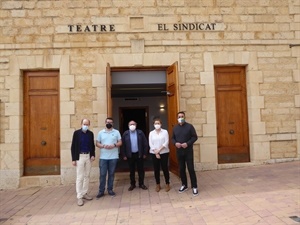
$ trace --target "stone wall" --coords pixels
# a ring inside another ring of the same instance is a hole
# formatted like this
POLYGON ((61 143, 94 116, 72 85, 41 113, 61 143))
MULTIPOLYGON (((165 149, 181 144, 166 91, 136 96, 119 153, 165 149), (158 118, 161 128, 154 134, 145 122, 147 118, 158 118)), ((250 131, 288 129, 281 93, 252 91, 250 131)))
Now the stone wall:
MULTIPOLYGON (((300 46, 289 47, 300 43, 300 2, 295 0, 198 0, 163 0, 138 1, 134 0, 68 1, 9 1, 3 0, 0 4, 0 144, 0 188, 18 187, 23 168, 22 157, 23 157, 22 122, 23 109, 22 70, 60 69, 61 133, 61 183, 69 183, 75 181, 69 151, 72 132, 78 127, 82 117, 89 117, 92 122, 92 130, 97 134, 106 116, 106 64, 113 66, 166 66, 178 61, 179 65, 180 99, 180 109, 187 112, 188 120, 195 125, 199 138, 195 146, 195 161, 197 170, 216 169, 220 167, 217 163, 217 151, 215 98, 213 68, 219 65, 246 65, 250 154, 252 163, 264 163, 277 158, 300 159, 300 46), (115 24, 115 32, 69 32, 69 24, 83 26, 95 24, 115 24), (174 31, 173 25, 181 23, 215 23, 215 30, 194 30, 174 31), (159 30, 159 24, 163 24, 170 30, 159 30)), ((97 167, 95 162, 92 178, 98 180, 97 167)))

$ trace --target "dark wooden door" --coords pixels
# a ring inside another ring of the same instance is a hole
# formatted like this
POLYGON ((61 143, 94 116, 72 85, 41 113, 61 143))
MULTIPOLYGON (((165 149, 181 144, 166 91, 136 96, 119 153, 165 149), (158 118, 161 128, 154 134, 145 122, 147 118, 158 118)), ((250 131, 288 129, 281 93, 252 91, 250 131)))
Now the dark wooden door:
POLYGON ((178 100, 178 71, 177 66, 178 68, 178 64, 177 62, 167 68, 167 84, 166 88, 167 92, 168 116, 168 130, 170 139, 169 146, 170 150, 169 159, 169 165, 170 171, 178 176, 179 176, 179 169, 176 154, 176 149, 174 145, 172 144, 171 139, 173 131, 173 127, 177 124, 178 100))
POLYGON ((60 174, 60 143, 59 120, 59 71, 29 71, 24 73, 24 175, 55 175, 60 174))
POLYGON ((250 162, 249 149, 248 117, 247 110, 246 79, 245 74, 245 67, 239 66, 237 67, 215 67, 214 75, 215 79, 216 106, 217 120, 217 132, 218 154, 218 163, 231 163, 250 162))

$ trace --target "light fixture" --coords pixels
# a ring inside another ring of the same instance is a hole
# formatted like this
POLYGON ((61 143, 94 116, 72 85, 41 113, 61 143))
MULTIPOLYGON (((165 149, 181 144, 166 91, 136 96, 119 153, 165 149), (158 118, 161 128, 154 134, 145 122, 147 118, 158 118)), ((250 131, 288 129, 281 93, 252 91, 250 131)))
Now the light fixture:
POLYGON ((161 93, 164 93, 168 96, 173 96, 175 94, 168 91, 161 91, 161 93))
POLYGON ((159 108, 161 110, 159 111, 164 111, 165 109, 165 108, 164 104, 161 104, 159 108))

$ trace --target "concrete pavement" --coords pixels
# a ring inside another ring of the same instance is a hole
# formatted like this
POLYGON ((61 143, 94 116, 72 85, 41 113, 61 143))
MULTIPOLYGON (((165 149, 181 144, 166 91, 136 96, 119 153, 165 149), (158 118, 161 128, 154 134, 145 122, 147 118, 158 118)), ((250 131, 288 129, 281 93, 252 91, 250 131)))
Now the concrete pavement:
POLYGON ((255 224, 266 225, 293 224, 300 225, 300 161, 230 169, 197 172, 199 191, 199 196, 193 197, 191 188, 186 192, 179 194, 178 190, 181 185, 180 181, 175 175, 171 174, 171 189, 168 193, 161 189, 160 193, 155 192, 155 182, 152 172, 147 172, 145 182, 149 189, 145 190, 137 188, 130 192, 127 190, 129 186, 129 176, 120 176, 115 181, 116 197, 111 197, 106 193, 104 197, 96 201, 95 197, 98 189, 98 183, 90 183, 90 194, 95 198, 91 201, 86 201, 83 207, 77 206, 76 194, 74 185, 51 187, 36 187, 13 190, 0 190, 0 224, 44 224, 78 224, 82 225, 95 224, 113 225, 118 224, 126 225, 155 224, 159 225, 170 224, 175 225, 179 224, 228 225, 250 225, 255 224))

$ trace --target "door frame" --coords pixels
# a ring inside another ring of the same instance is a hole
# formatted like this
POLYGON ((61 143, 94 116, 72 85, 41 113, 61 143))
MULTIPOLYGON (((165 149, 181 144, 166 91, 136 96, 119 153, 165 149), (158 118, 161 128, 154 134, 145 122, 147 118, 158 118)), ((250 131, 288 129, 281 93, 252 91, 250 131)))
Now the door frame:
MULTIPOLYGON (((177 160, 175 146, 171 143, 172 131, 174 125, 177 124, 177 113, 179 110, 179 94, 178 71, 178 61, 175 61, 172 65, 168 66, 157 66, 125 67, 111 67, 109 63, 106 63, 106 77, 107 111, 107 115, 112 117, 112 111, 113 105, 111 97, 112 81, 111 76, 111 72, 120 71, 165 71, 166 75, 166 80, 167 100, 171 97, 176 98, 173 102, 176 106, 174 111, 177 111, 170 117, 168 113, 168 129, 170 140, 169 139, 170 154, 170 158, 174 159, 170 161, 170 171, 179 177, 179 168, 177 160), (169 88, 172 88, 172 93, 170 96, 168 93, 169 88), (168 82, 169 77, 168 74, 174 74, 168 82)), ((170 107, 168 102, 168 108, 170 107)))

